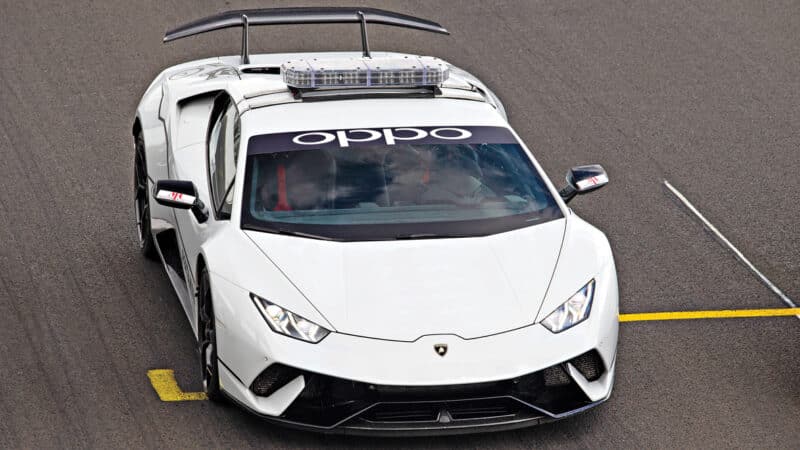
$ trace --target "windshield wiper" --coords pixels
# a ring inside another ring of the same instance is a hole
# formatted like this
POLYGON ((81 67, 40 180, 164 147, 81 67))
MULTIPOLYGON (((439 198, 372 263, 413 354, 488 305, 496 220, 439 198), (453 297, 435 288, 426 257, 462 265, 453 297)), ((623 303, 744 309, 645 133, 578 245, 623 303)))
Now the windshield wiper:
POLYGON ((267 233, 285 235, 293 236, 310 238, 314 239, 330 241, 336 241, 336 239, 326 236, 296 231, 292 231, 280 228, 259 227, 259 231, 262 231, 267 233))
POLYGON ((403 234, 394 236, 394 240, 402 240, 425 239, 455 238, 471 237, 471 235, 461 234, 448 234, 426 233, 413 233, 409 234, 403 234))

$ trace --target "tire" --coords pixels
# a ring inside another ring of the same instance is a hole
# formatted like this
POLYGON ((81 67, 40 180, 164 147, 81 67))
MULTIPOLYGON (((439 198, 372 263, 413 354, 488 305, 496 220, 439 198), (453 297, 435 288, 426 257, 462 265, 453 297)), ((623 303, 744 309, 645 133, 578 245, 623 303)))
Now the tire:
POLYGON ((207 270, 204 266, 200 273, 198 285, 198 346, 201 372, 204 390, 208 399, 217 402, 223 401, 224 397, 220 389, 219 380, 219 372, 217 356, 217 346, 214 314, 210 286, 210 282, 207 270))
POLYGON ((141 253, 147 258, 153 260, 159 260, 152 233, 150 217, 149 196, 149 186, 146 161, 144 141, 140 131, 135 137, 135 156, 133 177, 134 191, 134 211, 136 222, 138 241, 141 253))

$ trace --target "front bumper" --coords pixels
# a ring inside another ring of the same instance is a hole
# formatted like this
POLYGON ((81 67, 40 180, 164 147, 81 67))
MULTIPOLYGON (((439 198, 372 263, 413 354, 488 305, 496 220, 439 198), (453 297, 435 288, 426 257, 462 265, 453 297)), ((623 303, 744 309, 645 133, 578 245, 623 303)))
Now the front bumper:
POLYGON ((538 324, 482 338, 466 339, 453 335, 428 335, 411 342, 388 341, 333 332, 317 345, 271 333, 260 315, 235 305, 249 293, 212 273, 212 288, 214 292, 221 388, 226 394, 249 411, 276 422, 323 432, 364 434, 448 434, 523 427, 568 416, 592 407, 608 398, 612 390, 618 330, 618 295, 615 278, 601 277, 614 282, 598 283, 591 317, 571 329, 555 334, 538 324), (259 396, 253 388, 257 379, 272 367, 284 366, 296 372, 282 378, 280 389, 259 396), (592 351, 602 369, 597 376, 583 376, 585 367, 577 358, 592 351), (446 344, 449 352, 442 357, 433 350, 437 344, 446 344), (554 367, 561 371, 561 384, 552 384, 554 367))
MULTIPOLYGON (((293 427, 329 433, 399 436, 441 434, 458 434, 511 429, 535 425, 573 415, 602 403, 608 396, 593 402, 581 387, 581 383, 610 385, 613 380, 613 365, 607 369, 595 350, 573 359, 537 372, 507 380, 459 385, 435 386, 384 386, 342 379, 304 371, 276 363, 268 367, 250 386, 250 391, 279 397, 302 379, 302 390, 279 416, 263 414, 241 399, 226 391, 230 397, 246 409, 271 421, 293 427)), ((230 370, 221 364, 222 376, 230 375, 230 370)))

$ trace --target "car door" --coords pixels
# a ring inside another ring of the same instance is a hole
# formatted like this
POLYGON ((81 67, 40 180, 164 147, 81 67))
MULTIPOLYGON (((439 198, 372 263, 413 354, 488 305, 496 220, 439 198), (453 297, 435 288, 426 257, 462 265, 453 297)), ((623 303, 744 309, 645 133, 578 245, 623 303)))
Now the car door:
POLYGON ((188 302, 183 305, 192 324, 196 327, 196 303, 193 296, 196 291, 197 262, 202 244, 222 226, 228 225, 232 206, 233 191, 232 187, 236 169, 236 161, 238 154, 240 127, 238 112, 234 104, 224 98, 216 101, 211 113, 209 129, 205 142, 183 148, 175 151, 173 172, 178 179, 190 180, 195 184, 199 199, 205 204, 209 218, 202 224, 190 210, 176 210, 176 223, 182 248, 182 258, 188 302))

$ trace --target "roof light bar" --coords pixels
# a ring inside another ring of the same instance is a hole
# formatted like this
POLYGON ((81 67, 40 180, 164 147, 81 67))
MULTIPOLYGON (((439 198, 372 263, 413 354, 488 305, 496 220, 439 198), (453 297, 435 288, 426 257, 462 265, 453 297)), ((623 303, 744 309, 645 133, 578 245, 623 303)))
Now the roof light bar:
POLYGON ((282 79, 288 86, 300 89, 359 87, 413 87, 438 85, 447 80, 449 73, 449 66, 438 58, 423 56, 407 56, 403 57, 323 59, 297 60, 288 61, 281 66, 282 79))

